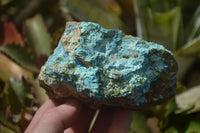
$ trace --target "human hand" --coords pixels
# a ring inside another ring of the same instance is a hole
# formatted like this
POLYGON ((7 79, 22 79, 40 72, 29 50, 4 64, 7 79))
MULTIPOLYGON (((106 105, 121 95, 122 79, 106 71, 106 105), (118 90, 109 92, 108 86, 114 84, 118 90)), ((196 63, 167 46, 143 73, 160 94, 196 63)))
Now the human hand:
MULTIPOLYGON (((57 102, 53 102, 52 100, 48 99, 40 108, 36 113, 27 129, 26 129, 25 133, 79 133, 87 133, 89 129, 90 124, 92 120, 96 110, 90 109, 89 108, 82 105, 77 101, 75 100, 69 99, 64 103, 60 104, 57 102)), ((127 133, 132 119, 132 112, 127 110, 113 110, 111 109, 107 110, 101 110, 94 125, 90 133, 127 133)))

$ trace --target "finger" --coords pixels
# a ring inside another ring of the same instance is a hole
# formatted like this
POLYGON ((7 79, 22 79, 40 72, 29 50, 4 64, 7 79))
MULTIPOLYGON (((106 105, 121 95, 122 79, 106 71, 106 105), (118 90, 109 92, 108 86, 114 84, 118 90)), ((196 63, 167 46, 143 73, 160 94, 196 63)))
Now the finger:
POLYGON ((114 112, 114 110, 101 110, 92 129, 91 132, 92 133, 107 133, 110 126, 111 125, 114 112))
POLYGON ((38 124, 35 123, 38 123, 39 120, 45 111, 46 113, 47 110, 51 110, 50 109, 55 107, 55 105, 53 101, 49 99, 39 108, 39 109, 34 116, 31 122, 27 128, 28 129, 31 131, 32 130, 36 127, 34 126, 38 124))
POLYGON ((83 106, 85 107, 82 107, 81 113, 80 113, 78 118, 72 127, 71 127, 64 131, 66 132, 63 133, 84 133, 88 132, 90 124, 92 120, 96 110, 88 108, 89 107, 83 106))
POLYGON ((116 111, 113 117, 113 119, 110 127, 108 131, 108 133, 128 133, 132 119, 132 111, 126 110, 118 110, 120 111, 116 111))
POLYGON ((80 107, 81 109, 81 104, 78 102, 74 100, 67 100, 67 102, 49 110, 44 113, 43 114, 39 120, 37 124, 38 125, 34 127, 36 128, 32 131, 32 133, 36 133, 40 132, 45 133, 60 133, 64 131, 65 129, 70 127, 76 119, 79 113, 80 107))

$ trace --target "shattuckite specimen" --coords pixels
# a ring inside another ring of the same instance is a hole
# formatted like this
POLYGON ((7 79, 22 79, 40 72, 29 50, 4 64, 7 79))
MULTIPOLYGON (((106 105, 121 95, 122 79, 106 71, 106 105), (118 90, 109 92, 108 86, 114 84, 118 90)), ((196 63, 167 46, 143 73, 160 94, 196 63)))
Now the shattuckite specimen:
POLYGON ((41 69, 39 76, 39 80, 42 87, 45 88, 49 97, 55 99, 70 98, 74 98, 79 100, 91 107, 95 108, 116 107, 130 109, 139 109, 153 105, 159 104, 167 100, 175 95, 177 68, 177 64, 172 53, 161 45, 152 42, 148 42, 139 38, 128 35, 124 35, 121 30, 110 29, 106 29, 95 23, 89 22, 67 22, 66 29, 61 38, 57 47, 52 55, 48 59, 45 65, 41 69))

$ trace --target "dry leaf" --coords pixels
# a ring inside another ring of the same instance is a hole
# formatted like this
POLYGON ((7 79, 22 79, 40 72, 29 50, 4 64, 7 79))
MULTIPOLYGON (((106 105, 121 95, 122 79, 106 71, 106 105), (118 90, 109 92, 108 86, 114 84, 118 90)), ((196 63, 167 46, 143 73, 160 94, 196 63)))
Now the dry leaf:
POLYGON ((20 34, 17 30, 13 23, 11 22, 6 22, 8 23, 4 23, 4 37, 2 45, 3 43, 3 45, 12 44, 19 44, 20 46, 24 46, 24 42, 20 34))

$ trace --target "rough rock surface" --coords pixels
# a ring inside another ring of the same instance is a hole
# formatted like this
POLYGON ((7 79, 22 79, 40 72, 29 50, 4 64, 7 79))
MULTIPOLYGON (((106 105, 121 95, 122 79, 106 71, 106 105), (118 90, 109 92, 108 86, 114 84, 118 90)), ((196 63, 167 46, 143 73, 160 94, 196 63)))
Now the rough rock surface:
POLYGON ((93 107, 108 107, 108 106, 132 109, 137 109, 161 103, 174 96, 176 84, 177 64, 173 57, 173 54, 162 46, 152 42, 148 42, 135 37, 124 35, 121 30, 108 30, 103 28, 97 24, 89 22, 83 22, 79 23, 75 22, 68 22, 66 28, 66 29, 57 47, 46 63, 41 69, 39 78, 41 86, 45 88, 50 98, 67 98, 71 97, 76 98, 93 107))

